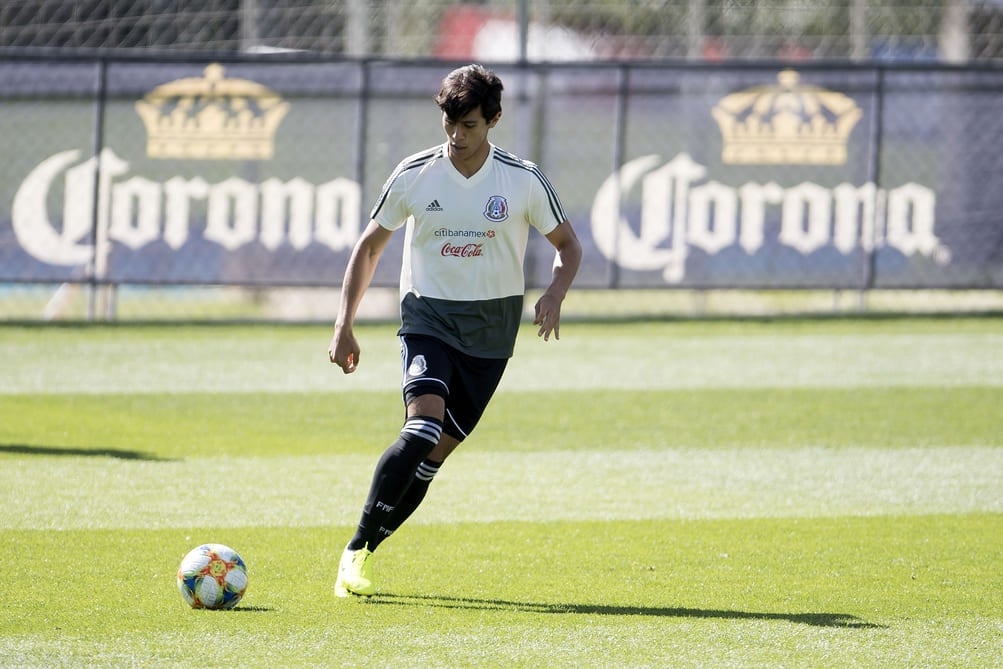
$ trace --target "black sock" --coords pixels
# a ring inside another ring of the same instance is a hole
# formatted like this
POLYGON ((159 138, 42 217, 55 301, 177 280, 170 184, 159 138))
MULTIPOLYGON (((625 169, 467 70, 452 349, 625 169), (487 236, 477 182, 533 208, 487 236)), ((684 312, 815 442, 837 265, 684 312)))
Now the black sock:
POLYGON ((422 502, 428 490, 429 486, 439 469, 442 463, 433 461, 426 458, 420 464, 414 474, 414 478, 404 494, 395 507, 393 512, 385 520, 382 526, 388 530, 388 535, 378 535, 372 540, 376 543, 368 548, 373 551, 381 541, 399 528, 412 514, 422 502))
POLYGON ((367 546, 372 550, 395 529, 388 526, 387 521, 414 481, 416 470, 438 441, 442 430, 442 423, 438 419, 421 416, 415 416, 407 419, 397 440, 386 449, 376 467, 368 496, 355 534, 347 546, 351 550, 357 550, 367 546))

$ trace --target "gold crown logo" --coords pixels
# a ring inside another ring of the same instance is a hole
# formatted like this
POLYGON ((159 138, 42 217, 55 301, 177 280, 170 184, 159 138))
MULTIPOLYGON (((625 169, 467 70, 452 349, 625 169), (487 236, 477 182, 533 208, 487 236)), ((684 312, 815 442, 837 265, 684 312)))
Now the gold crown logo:
POLYGON ((847 141, 862 112, 851 98, 843 94, 816 87, 799 85, 799 75, 790 69, 778 73, 778 85, 757 87, 728 95, 711 111, 721 130, 723 141, 722 161, 731 164, 807 164, 830 165, 844 164, 847 160, 847 141))
POLYGON ((157 158, 232 159, 270 159, 274 152, 274 135, 289 106, 282 98, 263 85, 244 79, 225 79, 223 66, 215 62, 205 68, 203 78, 184 78, 157 87, 136 104, 136 108, 147 129, 147 156, 157 158))

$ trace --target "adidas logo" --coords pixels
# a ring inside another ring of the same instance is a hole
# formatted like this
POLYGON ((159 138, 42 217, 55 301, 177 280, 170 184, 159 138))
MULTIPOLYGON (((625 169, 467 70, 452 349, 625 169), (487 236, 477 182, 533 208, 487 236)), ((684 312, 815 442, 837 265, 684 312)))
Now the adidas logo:
POLYGON ((436 198, 424 209, 427 211, 443 211, 443 209, 436 198))

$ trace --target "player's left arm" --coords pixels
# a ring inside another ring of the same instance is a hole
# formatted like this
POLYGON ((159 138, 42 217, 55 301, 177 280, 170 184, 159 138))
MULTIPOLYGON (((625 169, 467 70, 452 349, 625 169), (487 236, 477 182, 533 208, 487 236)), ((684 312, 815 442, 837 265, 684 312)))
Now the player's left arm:
POLYGON ((580 266, 582 255, 582 248, 570 221, 566 220, 545 236, 556 250, 551 283, 536 303, 534 324, 539 325, 538 335, 549 341, 551 333, 559 340, 561 306, 580 266))

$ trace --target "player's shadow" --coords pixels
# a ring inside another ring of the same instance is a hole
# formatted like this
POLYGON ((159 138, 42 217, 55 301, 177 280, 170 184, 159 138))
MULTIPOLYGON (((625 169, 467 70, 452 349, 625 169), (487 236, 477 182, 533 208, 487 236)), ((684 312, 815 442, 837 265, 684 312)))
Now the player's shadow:
POLYGON ((838 613, 781 613, 675 607, 646 607, 576 604, 557 604, 440 596, 379 594, 370 599, 375 603, 438 607, 442 608, 511 611, 518 611, 531 613, 625 616, 638 616, 748 620, 765 620, 784 621, 818 627, 857 629, 883 629, 887 626, 868 622, 850 614, 838 613))
POLYGON ((107 448, 91 448, 60 446, 46 446, 19 444, 0 444, 0 454, 5 453, 24 455, 53 456, 88 457, 104 457, 129 460, 156 461, 169 461, 170 459, 157 456, 153 454, 141 451, 107 448))

